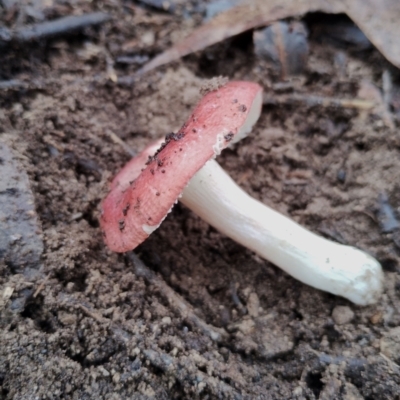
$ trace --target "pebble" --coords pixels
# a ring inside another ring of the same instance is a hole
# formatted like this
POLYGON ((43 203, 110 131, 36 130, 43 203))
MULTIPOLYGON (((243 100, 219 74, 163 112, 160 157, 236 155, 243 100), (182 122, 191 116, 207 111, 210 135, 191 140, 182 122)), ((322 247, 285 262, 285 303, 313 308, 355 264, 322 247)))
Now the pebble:
POLYGON ((377 312, 373 314, 370 318, 371 323, 375 325, 376 325, 382 322, 383 320, 383 313, 381 311, 377 311, 377 312))
POLYGON ((259 308, 260 304, 259 299, 256 293, 252 292, 254 293, 250 293, 247 303, 247 307, 249 315, 252 317, 258 317, 259 313, 259 308))
POLYGON ((269 359, 280 356, 293 350, 294 346, 294 342, 292 337, 289 333, 285 333, 279 330, 270 329, 266 327, 264 327, 260 336, 259 340, 261 345, 259 349, 261 355, 267 359, 269 359))
POLYGON ((332 313, 332 317, 335 323, 339 325, 347 324, 347 323, 351 322, 354 317, 354 313, 349 306, 336 306, 333 311, 332 313))
POLYGON ((66 312, 60 311, 58 314, 58 319, 61 323, 62 325, 66 326, 71 325, 75 325, 77 321, 77 317, 75 314, 71 314, 66 312))
POLYGON ((104 368, 103 366, 99 366, 98 369, 101 374, 105 377, 111 376, 110 375, 109 371, 104 368))

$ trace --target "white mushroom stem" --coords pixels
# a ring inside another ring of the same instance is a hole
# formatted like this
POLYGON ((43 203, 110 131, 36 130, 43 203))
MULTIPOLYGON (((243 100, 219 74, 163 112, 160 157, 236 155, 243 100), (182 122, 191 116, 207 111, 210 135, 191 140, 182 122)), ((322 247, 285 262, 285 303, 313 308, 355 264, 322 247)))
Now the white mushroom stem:
POLYGON ((364 252, 353 247, 334 243, 307 230, 292 220, 273 210, 245 193, 213 159, 207 163, 189 182, 180 201, 215 228, 242 245, 254 251, 262 257, 270 261, 300 281, 314 287, 346 298, 359 305, 366 305, 376 302, 381 293, 383 284, 383 275, 380 263, 364 252))

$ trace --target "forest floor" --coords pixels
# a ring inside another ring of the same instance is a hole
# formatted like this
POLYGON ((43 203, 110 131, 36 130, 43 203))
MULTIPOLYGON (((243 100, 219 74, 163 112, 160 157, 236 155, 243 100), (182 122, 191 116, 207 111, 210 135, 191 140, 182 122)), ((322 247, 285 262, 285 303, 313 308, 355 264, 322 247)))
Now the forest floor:
MULTIPOLYGON (((400 150, 399 121, 382 100, 382 75, 387 71, 398 73, 373 47, 359 50, 310 36, 307 64, 303 75, 280 83, 277 71, 254 54, 251 33, 245 33, 145 75, 138 80, 130 80, 139 63, 167 48, 201 22, 199 13, 167 13, 128 2, 106 0, 102 2, 76 1, 73 7, 67 3, 52 13, 107 11, 113 20, 75 35, 36 44, 4 47, 1 51, 0 81, 19 79, 29 83, 28 87, 0 89, 0 139, 20 171, 26 171, 37 214, 32 216, 41 230, 33 233, 39 261, 31 266, 27 260, 0 263, 0 399, 174 399, 201 398, 254 399, 399 399, 400 388, 400 266, 400 230, 385 228, 384 219, 397 217, 400 210, 400 150), (138 152, 155 139, 179 129, 200 97, 200 88, 213 76, 259 82, 270 99, 252 133, 239 144, 218 156, 220 164, 246 192, 322 236, 366 250, 381 262, 385 273, 384 294, 374 306, 358 307, 342 298, 308 287, 223 235, 178 203, 158 230, 134 252, 140 259, 110 252, 103 243, 98 221, 99 207, 112 177, 130 158, 114 135, 138 152), (340 106, 330 107, 308 103, 310 96, 373 100, 383 105, 369 110, 340 106), (304 100, 286 101, 294 92, 302 94, 304 100), (129 65, 120 56, 136 57, 129 65)), ((0 14, 3 23, 10 24, 10 13, 0 14)), ((306 20, 311 33, 313 18, 306 20)))

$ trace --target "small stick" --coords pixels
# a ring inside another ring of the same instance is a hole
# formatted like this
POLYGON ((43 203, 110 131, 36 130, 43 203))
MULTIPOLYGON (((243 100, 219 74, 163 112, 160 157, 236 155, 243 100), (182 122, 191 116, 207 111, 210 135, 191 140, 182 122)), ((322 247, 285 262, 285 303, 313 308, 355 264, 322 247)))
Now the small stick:
POLYGON ((391 73, 387 70, 385 70, 382 74, 382 83, 383 99, 385 106, 386 110, 390 110, 390 104, 392 100, 392 96, 393 86, 392 77, 391 73))
POLYGON ((33 293, 33 298, 36 298, 41 291, 42 291, 50 276, 50 272, 44 279, 38 287, 34 294, 33 293))
POLYGON ((374 102, 366 100, 360 99, 343 99, 339 98, 309 95, 293 93, 294 94, 284 95, 264 96, 263 103, 273 105, 278 104, 282 104, 303 103, 309 107, 320 106, 330 108, 328 107, 343 108, 350 108, 364 110, 368 110, 372 108, 376 105, 374 102))
POLYGON ((131 157, 135 157, 137 154, 132 148, 114 133, 112 131, 108 130, 105 131, 105 132, 110 138, 114 143, 120 145, 131 157))
MULTIPOLYGON (((184 370, 179 368, 175 368, 175 365, 179 365, 180 361, 179 358, 172 357, 167 353, 150 349, 146 349, 141 352, 149 362, 158 369, 161 369, 163 372, 173 376, 178 381, 183 385, 192 379, 191 375, 192 371, 189 374, 189 369, 184 370)), ((208 386, 212 387, 218 392, 226 394, 229 393, 236 394, 233 396, 228 397, 230 398, 242 398, 237 392, 235 386, 227 384, 221 379, 208 374, 197 369, 195 374, 197 382, 202 382, 208 386)))
POLYGON ((228 336, 225 330, 219 328, 213 327, 209 325, 195 314, 190 304, 186 302, 183 298, 172 289, 142 262, 137 255, 132 252, 126 252, 127 256, 134 266, 136 275, 145 279, 148 283, 157 287, 166 298, 171 306, 180 314, 182 318, 186 319, 198 328, 205 334, 215 341, 220 342, 228 336))
POLYGON ((383 119, 387 126, 393 130, 395 127, 393 120, 393 115, 391 112, 391 105, 393 93, 393 87, 392 74, 387 70, 385 70, 382 75, 383 107, 383 119))
POLYGON ((0 35, 0 46, 15 42, 18 43, 27 43, 40 40, 71 33, 83 29, 87 27, 104 23, 111 19, 111 15, 100 12, 95 12, 77 16, 69 16, 50 21, 45 22, 19 28, 12 30, 5 28, 1 28, 0 35))
POLYGON ((77 304, 76 307, 82 311, 89 317, 95 320, 100 323, 108 323, 111 321, 107 319, 102 317, 96 313, 90 310, 83 305, 81 304, 77 304))

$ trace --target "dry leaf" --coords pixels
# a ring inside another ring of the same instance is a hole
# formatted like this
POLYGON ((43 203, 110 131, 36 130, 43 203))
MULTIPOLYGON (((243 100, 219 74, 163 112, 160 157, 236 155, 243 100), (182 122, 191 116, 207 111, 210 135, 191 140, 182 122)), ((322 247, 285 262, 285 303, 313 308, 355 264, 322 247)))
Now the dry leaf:
POLYGON ((173 61, 250 29, 264 26, 281 19, 292 17, 298 17, 310 12, 345 13, 353 20, 369 39, 382 53, 386 58, 396 66, 400 68, 400 47, 397 42, 400 32, 400 3, 395 0, 381 0, 378 8, 375 0, 338 0, 334 1, 322 0, 272 0, 268 1, 262 0, 249 0, 247 4, 240 5, 218 15, 210 21, 199 27, 188 37, 156 57, 140 69, 136 74, 142 74, 160 66, 173 61))
POLYGON ((305 69, 308 57, 309 48, 308 44, 307 29, 303 23, 296 21, 289 23, 282 21, 272 24, 264 29, 253 31, 254 51, 258 58, 265 59, 271 63, 276 70, 280 71, 281 78, 284 80, 289 76, 300 75, 305 69))

